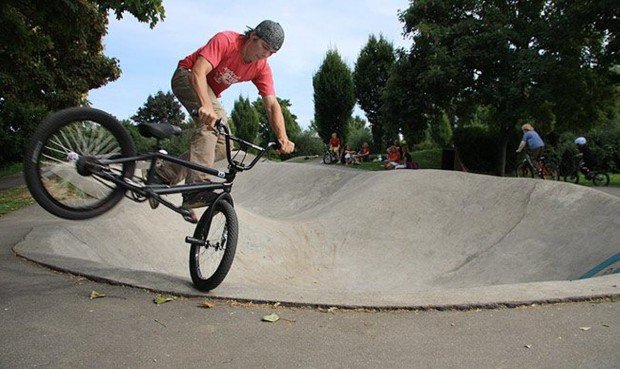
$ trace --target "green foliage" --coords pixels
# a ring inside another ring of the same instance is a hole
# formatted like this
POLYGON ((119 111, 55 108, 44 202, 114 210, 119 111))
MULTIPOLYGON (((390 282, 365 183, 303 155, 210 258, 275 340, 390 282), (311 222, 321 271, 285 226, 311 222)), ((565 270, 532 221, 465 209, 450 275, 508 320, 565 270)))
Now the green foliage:
POLYGON ((152 28, 161 20, 165 19, 165 11, 161 0, 97 0, 101 13, 107 13, 108 10, 113 10, 117 19, 122 19, 123 12, 128 12, 135 16, 140 22, 148 22, 150 27, 152 28))
POLYGON ((325 145, 322 141, 318 136, 315 131, 311 130, 305 130, 296 137, 295 145, 296 143, 295 152, 295 156, 310 156, 317 155, 322 156, 325 150, 325 145))
POLYGON ((430 135, 433 141, 440 147, 445 148, 450 146, 452 142, 452 130, 450 122, 446 113, 441 111, 441 114, 435 116, 432 120, 430 126, 430 135))
MULTIPOLYGON (((252 104, 259 115, 259 135, 261 139, 261 145, 265 145, 269 142, 275 141, 275 134, 272 129, 263 103, 261 98, 257 98, 252 104)), ((290 140, 296 143, 296 139, 301 133, 301 129, 297 121, 297 116, 291 113, 290 109, 291 105, 290 101, 287 99, 283 99, 277 98, 278 103, 280 104, 285 124, 286 131, 290 140)))
MULTIPOLYGON (((610 103, 617 96, 614 90, 612 65, 617 64, 617 42, 613 19, 617 18, 612 2, 583 0, 565 1, 536 1, 518 2, 507 0, 462 0, 448 1, 425 0, 412 2, 409 8, 399 14, 405 25, 405 33, 412 37, 413 45, 407 57, 400 60, 408 66, 400 66, 401 73, 408 72, 409 82, 395 81, 400 87, 400 95, 431 116, 441 109, 461 120, 479 105, 492 107, 494 131, 499 134, 495 143, 498 168, 503 169, 503 158, 509 152, 508 144, 514 128, 518 123, 534 122, 543 134, 556 129, 561 131, 574 127, 588 128, 599 123, 608 116, 610 103)), ((389 97, 394 98, 399 94, 392 93, 389 97)), ((413 120, 419 115, 411 114, 413 120)))
POLYGON ((422 66, 415 65, 409 61, 409 57, 402 52, 398 52, 398 57, 395 63, 385 88, 383 95, 383 104, 381 112, 383 121, 384 134, 382 142, 375 142, 376 149, 383 151, 386 143, 390 142, 393 138, 398 136, 398 133, 402 133, 408 143, 413 144, 419 143, 425 139, 425 132, 428 127, 428 121, 424 115, 426 101, 425 92, 417 87, 419 70, 422 66))
POLYGON ((493 172, 497 164, 497 153, 498 147, 496 144, 497 138, 494 134, 484 127, 476 126, 469 127, 457 128, 454 132, 454 142, 463 163, 471 172, 488 173, 493 172))
POLYGON ((96 1, 92 0, 35 0, 29 1, 10 0, 0 2, 0 90, 0 142, 3 148, 0 161, 20 159, 23 144, 43 116, 53 111, 83 103, 86 93, 91 89, 99 87, 119 77, 120 71, 117 59, 106 57, 103 53, 102 39, 107 30, 107 10, 128 11, 143 21, 150 21, 152 26, 164 15, 161 0, 96 1))
POLYGON ((366 123, 363 119, 357 116, 349 121, 348 138, 347 142, 350 146, 350 147, 357 151, 359 150, 364 142, 371 143, 372 141, 372 137, 371 130, 364 124, 366 123))
POLYGON ((259 115, 250 102, 248 98, 244 98, 241 96, 234 102, 234 106, 231 115, 231 119, 233 120, 235 128, 235 135, 243 140, 254 143, 256 141, 259 129, 259 115))
POLYGON ((324 60, 318 71, 313 78, 315 117, 314 119, 318 134, 325 143, 327 143, 332 133, 336 132, 342 141, 346 143, 347 137, 347 128, 355 103, 355 93, 352 74, 349 68, 344 62, 336 50, 328 51, 324 60))
POLYGON ((158 91, 155 96, 149 95, 144 105, 138 109, 138 112, 130 118, 137 123, 167 123, 179 126, 183 124, 186 118, 185 114, 181 111, 181 104, 176 99, 172 92, 163 93, 162 91, 158 91))
POLYGON ((382 95, 388 80, 390 72, 395 62, 394 46, 380 35, 379 40, 373 35, 370 35, 367 43, 361 51, 358 57, 353 74, 355 89, 355 94, 361 108, 365 113, 371 126, 373 141, 377 143, 381 143, 385 140, 383 124, 381 120, 381 111, 383 104, 382 95))

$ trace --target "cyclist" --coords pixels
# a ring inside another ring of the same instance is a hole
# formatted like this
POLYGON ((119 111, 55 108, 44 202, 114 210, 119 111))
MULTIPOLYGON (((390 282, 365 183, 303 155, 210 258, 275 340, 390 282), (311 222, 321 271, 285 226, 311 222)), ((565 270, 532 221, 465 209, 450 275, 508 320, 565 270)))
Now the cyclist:
POLYGON ((530 157, 534 166, 537 171, 539 171, 538 161, 544 149, 545 145, 543 141, 537 132, 536 132, 531 124, 524 124, 522 127, 523 135, 522 140, 516 152, 520 152, 524 149, 527 144, 530 150, 530 157))
POLYGON ((590 176, 591 170, 595 167, 597 161, 595 156, 591 150, 587 145, 587 140, 583 137, 577 137, 574 142, 576 145, 584 165, 580 165, 581 169, 588 180, 590 176))
MULTIPOLYGON (((243 34, 232 31, 225 31, 217 33, 203 46, 180 61, 171 81, 172 91, 187 110, 198 112, 198 127, 191 137, 189 153, 184 154, 186 159, 211 168, 214 162, 225 158, 225 144, 222 136, 218 136, 214 130, 216 120, 220 118, 225 122, 227 113, 218 99, 223 91, 233 83, 250 81, 256 86, 264 104, 271 126, 281 146, 280 153, 291 153, 294 149, 294 144, 288 138, 280 105, 276 99, 272 71, 266 59, 281 49, 284 39, 284 32, 279 23, 269 20, 264 20, 255 28, 251 28, 243 34)), ((167 163, 158 170, 158 181, 168 184, 180 182, 184 178, 189 183, 210 182, 210 176, 196 171, 188 171, 183 168, 167 163)), ((183 207, 189 209, 210 205, 217 195, 210 191, 183 194, 183 207)))

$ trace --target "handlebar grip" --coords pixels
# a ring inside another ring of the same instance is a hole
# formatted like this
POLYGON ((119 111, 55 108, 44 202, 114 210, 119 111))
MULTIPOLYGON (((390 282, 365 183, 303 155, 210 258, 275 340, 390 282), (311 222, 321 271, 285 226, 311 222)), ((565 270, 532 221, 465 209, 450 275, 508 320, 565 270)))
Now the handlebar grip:
POLYGON ((279 141, 274 141, 276 142, 270 142, 267 147, 272 149, 275 150, 279 150, 281 147, 281 145, 279 141))

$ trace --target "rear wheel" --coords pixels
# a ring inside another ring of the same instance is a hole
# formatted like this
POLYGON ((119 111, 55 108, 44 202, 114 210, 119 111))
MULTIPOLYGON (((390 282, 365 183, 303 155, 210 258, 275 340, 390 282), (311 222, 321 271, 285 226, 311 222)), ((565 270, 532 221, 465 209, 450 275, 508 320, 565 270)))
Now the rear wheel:
POLYGON ((25 153, 24 170, 25 181, 33 197, 44 209, 59 217, 75 220, 92 218, 109 210, 123 198, 125 189, 97 174, 93 174, 92 169, 104 171, 112 174, 120 179, 133 175, 135 162, 104 166, 99 164, 99 160, 136 155, 132 140, 121 124, 112 116, 100 110, 90 108, 80 107, 60 111, 52 115, 42 122, 30 141, 25 153))
POLYGON ((530 178, 534 178, 534 173, 529 165, 525 163, 521 163, 517 166, 516 173, 517 177, 530 178))
POLYGON ((209 214, 211 209, 207 210, 197 225, 193 238, 204 241, 204 244, 191 243, 189 263, 191 278, 196 288, 202 291, 209 291, 220 285, 229 271, 234 258, 238 236, 238 223, 236 214, 232 205, 228 201, 220 200, 214 203, 211 216, 209 214))
POLYGON ((597 172, 592 179, 593 182, 595 186, 608 186, 609 182, 610 182, 610 178, 608 174, 603 172, 597 172))

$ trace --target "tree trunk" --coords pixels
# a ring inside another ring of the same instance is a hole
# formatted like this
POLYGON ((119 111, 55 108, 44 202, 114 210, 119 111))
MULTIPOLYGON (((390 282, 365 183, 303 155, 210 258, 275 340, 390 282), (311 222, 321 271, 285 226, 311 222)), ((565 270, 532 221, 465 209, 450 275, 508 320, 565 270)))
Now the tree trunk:
POLYGON ((497 174, 502 177, 505 176, 506 157, 507 145, 510 131, 509 128, 504 127, 501 131, 499 139, 498 150, 499 150, 497 160, 497 174))

